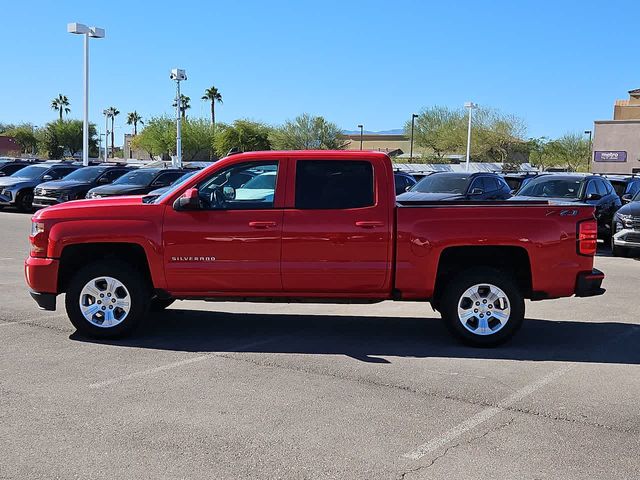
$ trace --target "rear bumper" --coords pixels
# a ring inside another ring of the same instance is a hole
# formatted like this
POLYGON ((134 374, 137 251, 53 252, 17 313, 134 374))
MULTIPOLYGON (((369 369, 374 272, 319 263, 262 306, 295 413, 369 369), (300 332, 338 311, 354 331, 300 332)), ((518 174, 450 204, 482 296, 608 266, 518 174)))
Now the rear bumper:
POLYGON ((590 272, 580 272, 577 277, 575 291, 575 295, 578 297, 583 297, 596 296, 604 294, 606 290, 600 287, 605 276, 604 273, 597 269, 594 269, 590 272))
POLYGON ((36 292, 30 289, 30 294, 40 309, 50 311, 56 311, 56 294, 48 293, 44 293, 36 292))

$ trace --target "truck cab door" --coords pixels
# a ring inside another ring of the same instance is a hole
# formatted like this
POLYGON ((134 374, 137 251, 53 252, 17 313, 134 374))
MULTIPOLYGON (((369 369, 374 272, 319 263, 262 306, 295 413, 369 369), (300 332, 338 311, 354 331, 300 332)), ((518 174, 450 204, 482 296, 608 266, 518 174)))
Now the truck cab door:
POLYGON ((287 208, 284 212, 282 252, 282 268, 283 288, 285 292, 308 293, 312 296, 320 295, 367 294, 386 292, 390 291, 393 206, 388 204, 394 184, 381 159, 365 160, 345 160, 337 158, 317 159, 291 159, 287 200, 287 208))
POLYGON ((282 223, 286 169, 286 160, 270 160, 266 161, 249 161, 232 164, 213 173, 206 179, 197 184, 200 205, 197 209, 177 210, 170 205, 166 209, 163 232, 165 274, 168 287, 171 292, 194 296, 220 293, 265 294, 282 291, 280 267, 282 223))

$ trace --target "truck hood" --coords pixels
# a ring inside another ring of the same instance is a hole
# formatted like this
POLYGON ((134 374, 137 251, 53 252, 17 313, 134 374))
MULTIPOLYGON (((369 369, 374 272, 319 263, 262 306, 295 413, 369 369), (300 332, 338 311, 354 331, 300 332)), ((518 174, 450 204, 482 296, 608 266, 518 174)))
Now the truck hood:
POLYGON ((617 213, 621 215, 630 215, 636 217, 640 217, 640 201, 635 201, 627 204, 620 208, 617 213))
POLYGON ((34 221, 45 220, 67 219, 71 218, 75 219, 88 218, 92 219, 105 218, 117 218, 126 212, 128 217, 134 211, 152 206, 151 204, 144 204, 142 201, 143 196, 120 196, 122 197, 92 199, 76 200, 50 206, 37 211, 33 216, 34 221))
POLYGON ((400 194, 396 197, 398 201, 439 201, 462 200, 466 197, 462 194, 444 193, 428 193, 424 192, 411 191, 400 194))

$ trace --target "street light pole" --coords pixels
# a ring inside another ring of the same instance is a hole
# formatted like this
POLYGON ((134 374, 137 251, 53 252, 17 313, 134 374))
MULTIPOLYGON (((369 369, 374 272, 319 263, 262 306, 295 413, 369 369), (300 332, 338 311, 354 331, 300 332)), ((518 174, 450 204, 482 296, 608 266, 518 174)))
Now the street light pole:
POLYGON ((357 126, 360 130, 360 150, 363 150, 363 125, 361 124, 357 126))
POLYGON ((473 108, 477 108, 477 105, 472 102, 466 102, 463 106, 469 110, 468 119, 468 133, 467 138, 466 161, 466 171, 469 171, 470 165, 470 160, 471 138, 472 112, 473 108))
POLYGON ((411 125, 411 132, 410 151, 410 161, 414 160, 413 159, 413 154, 414 134, 414 125, 415 119, 419 116, 416 114, 412 114, 411 125))
POLYGON ((589 173, 591 170, 591 164, 593 157, 592 135, 592 130, 587 130, 583 133, 589 135, 589 155, 588 169, 589 173))
POLYGON ((86 25, 78 23, 71 23, 67 24, 67 33, 80 34, 84 35, 84 64, 83 85, 84 89, 83 110, 83 165, 88 167, 89 161, 89 126, 88 113, 89 109, 88 105, 89 101, 89 38, 104 38, 105 34, 105 30, 97 27, 87 27, 86 25))
POLYGON ((106 162, 108 161, 108 140, 109 134, 108 125, 110 114, 109 116, 109 111, 110 110, 106 109, 102 111, 105 116, 105 146, 103 156, 103 161, 106 162))
POLYGON ((176 146, 176 155, 174 160, 172 160, 172 166, 175 168, 182 168, 182 152, 181 129, 181 109, 180 81, 187 80, 185 69, 171 69, 170 78, 175 81, 177 85, 176 94, 176 146))

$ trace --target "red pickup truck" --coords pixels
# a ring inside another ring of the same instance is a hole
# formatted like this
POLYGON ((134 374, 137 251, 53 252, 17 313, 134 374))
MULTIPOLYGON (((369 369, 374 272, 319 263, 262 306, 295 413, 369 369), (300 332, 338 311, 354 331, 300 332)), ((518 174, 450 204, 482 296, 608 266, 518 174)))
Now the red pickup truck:
POLYGON ((165 308, 175 300, 202 299, 214 301, 325 302, 378 302, 386 300, 430 302, 457 336, 473 345, 494 345, 509 339, 523 323, 525 301, 602 294, 603 273, 593 268, 597 230, 593 207, 585 205, 552 205, 546 202, 396 202, 391 161, 385 154, 374 152, 310 151, 240 153, 219 161, 160 196, 136 196, 74 201, 42 209, 33 216, 30 254, 25 263, 26 280, 39 307, 54 311, 58 294, 65 293, 66 312, 79 332, 96 338, 127 335, 154 311, 165 308))

